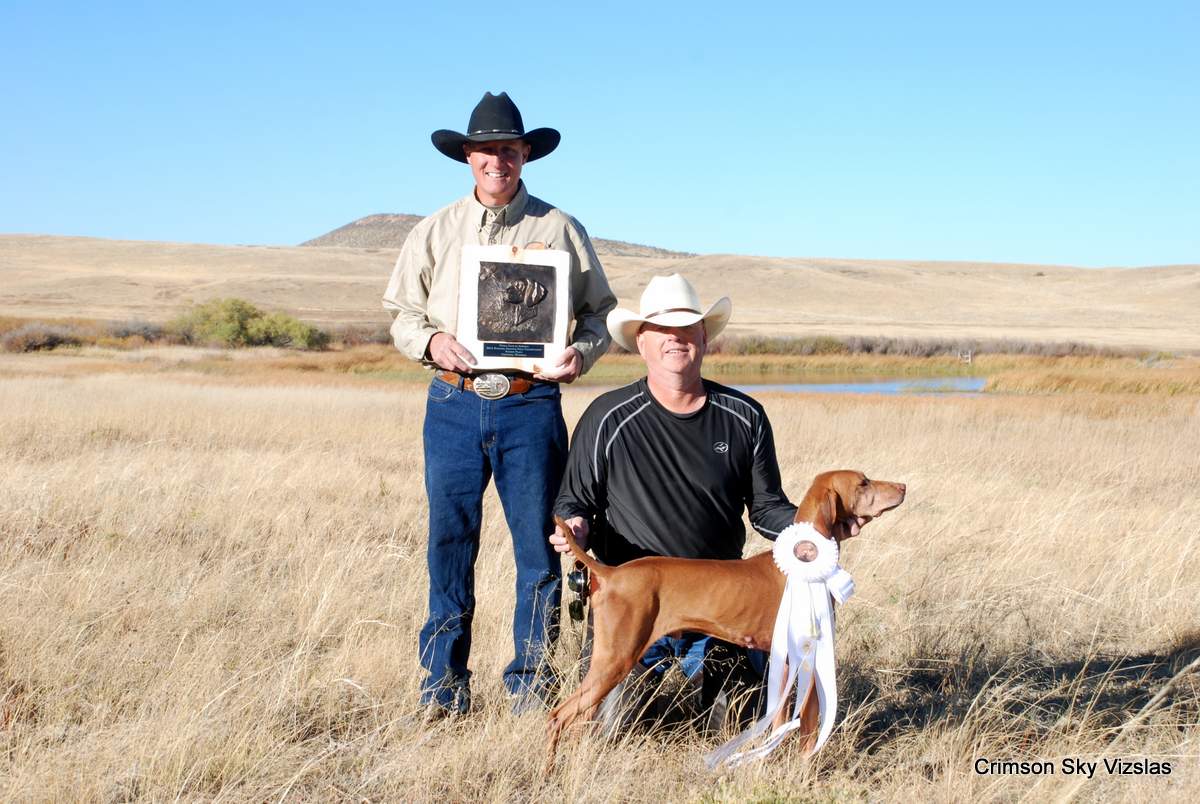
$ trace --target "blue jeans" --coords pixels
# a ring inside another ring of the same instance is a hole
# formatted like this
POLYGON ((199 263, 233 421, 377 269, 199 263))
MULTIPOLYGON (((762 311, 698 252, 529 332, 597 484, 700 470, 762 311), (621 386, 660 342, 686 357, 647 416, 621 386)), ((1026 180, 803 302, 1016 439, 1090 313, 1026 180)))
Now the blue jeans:
POLYGON ((557 637, 561 587, 560 559, 546 538, 553 528, 551 510, 565 466, 568 436, 561 412, 559 385, 538 382, 528 392, 490 401, 436 378, 429 387, 424 428, 425 481, 429 505, 429 537, 427 559, 429 578, 429 616, 419 636, 420 663, 428 674, 421 686, 421 703, 466 712, 470 705, 468 662, 475 605, 474 566, 479 550, 483 493, 493 476, 512 538, 516 570, 516 599, 513 620, 514 657, 503 673, 505 686, 521 703, 535 697, 547 701, 555 689, 546 656, 557 637))
POLYGON ((650 645, 640 659, 640 663, 645 667, 661 674, 665 672, 668 658, 677 657, 683 674, 689 679, 695 678, 703 669, 703 664, 712 648, 714 638, 695 632, 685 632, 679 637, 664 636, 650 645))
MULTIPOLYGON (((678 659, 682 673, 691 681, 699 684, 701 711, 708 711, 724 689, 730 696, 735 691, 750 691, 759 687, 763 679, 768 653, 757 650, 748 650, 700 633, 684 632, 678 637, 665 636, 652 643, 640 659, 640 665, 650 669, 657 683, 663 678, 672 658, 678 659)), ((747 723, 755 717, 761 700, 761 694, 753 693, 739 711, 739 718, 747 723)))
MULTIPOLYGON (((687 678, 691 679, 704 669, 704 663, 710 656, 719 641, 715 638, 698 632, 683 632, 680 637, 665 636, 650 645, 640 659, 642 665, 661 674, 665 672, 667 665, 665 661, 673 657, 678 658, 683 673, 687 678)), ((730 645, 733 650, 744 651, 750 668, 760 679, 765 678, 769 660, 769 652, 755 649, 743 649, 730 645)))

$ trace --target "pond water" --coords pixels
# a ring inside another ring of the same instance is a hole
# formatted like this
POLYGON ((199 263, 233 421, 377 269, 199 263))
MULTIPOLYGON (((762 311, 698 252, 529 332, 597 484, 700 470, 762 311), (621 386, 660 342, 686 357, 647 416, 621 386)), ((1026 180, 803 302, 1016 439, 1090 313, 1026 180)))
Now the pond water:
POLYGON ((847 382, 792 382, 740 384, 736 380, 724 383, 746 393, 777 392, 846 394, 917 395, 949 394, 954 395, 977 395, 982 393, 986 382, 985 377, 941 377, 937 378, 864 379, 847 382))

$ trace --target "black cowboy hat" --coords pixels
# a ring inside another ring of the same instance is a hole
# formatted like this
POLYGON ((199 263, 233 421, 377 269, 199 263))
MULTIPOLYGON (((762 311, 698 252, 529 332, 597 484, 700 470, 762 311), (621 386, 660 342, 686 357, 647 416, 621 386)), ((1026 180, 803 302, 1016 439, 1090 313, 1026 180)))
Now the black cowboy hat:
POLYGON ((550 128, 540 128, 525 132, 521 114, 505 91, 495 95, 489 92, 484 95, 471 114, 466 135, 446 129, 434 131, 430 138, 435 148, 445 155, 460 162, 468 162, 462 148, 464 143, 519 139, 530 145, 531 151, 527 161, 532 161, 547 155, 558 146, 561 135, 557 130, 550 128))

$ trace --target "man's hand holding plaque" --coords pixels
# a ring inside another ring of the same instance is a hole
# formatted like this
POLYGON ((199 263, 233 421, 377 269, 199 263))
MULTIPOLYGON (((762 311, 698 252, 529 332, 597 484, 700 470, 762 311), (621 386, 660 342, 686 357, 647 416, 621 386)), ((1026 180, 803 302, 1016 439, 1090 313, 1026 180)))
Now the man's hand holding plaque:
POLYGON ((431 360, 438 366, 443 369, 460 373, 469 373, 476 362, 475 357, 457 341, 454 335, 447 332, 438 332, 431 339, 427 348, 431 360))
POLYGON ((563 383, 571 383, 580 376, 583 364, 581 355, 575 347, 569 346, 561 352, 557 360, 551 365, 543 368, 533 375, 535 379, 563 383))

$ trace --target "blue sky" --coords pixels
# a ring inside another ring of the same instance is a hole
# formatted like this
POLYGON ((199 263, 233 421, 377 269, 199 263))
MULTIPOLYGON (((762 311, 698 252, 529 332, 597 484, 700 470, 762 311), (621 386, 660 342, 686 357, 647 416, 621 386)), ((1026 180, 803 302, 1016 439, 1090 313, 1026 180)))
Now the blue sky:
POLYGON ((1097 266, 1200 262, 1200 3, 1173 3, 703 3, 490 4, 378 3, 65 3, 0 1, 0 231, 194 242, 292 244, 376 211, 428 214, 470 190, 469 171, 434 151, 428 137, 435 128, 461 129, 484 90, 507 90, 520 106, 528 127, 551 125, 564 133, 559 151, 524 170, 530 191, 574 214, 594 235, 704 253, 1029 262, 1097 266))

